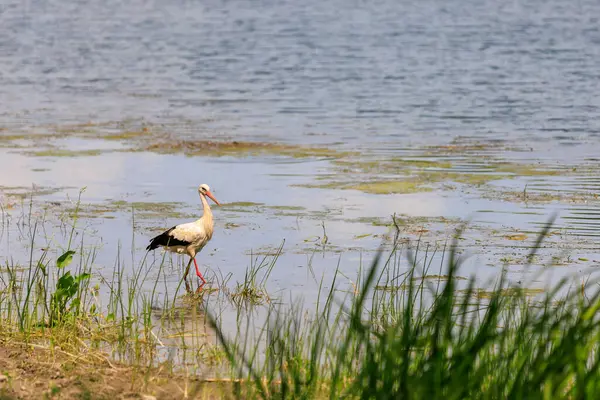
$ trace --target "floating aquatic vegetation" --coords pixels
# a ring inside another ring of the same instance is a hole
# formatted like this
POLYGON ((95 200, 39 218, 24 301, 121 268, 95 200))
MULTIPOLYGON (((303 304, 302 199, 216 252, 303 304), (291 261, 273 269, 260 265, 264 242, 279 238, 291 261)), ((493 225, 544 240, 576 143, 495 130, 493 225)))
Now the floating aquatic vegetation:
POLYGON ((76 150, 72 150, 56 148, 50 148, 48 149, 31 151, 31 150, 26 151, 22 152, 27 155, 38 157, 79 157, 94 156, 98 156, 108 151, 106 150, 94 149, 76 150))
POLYGON ((229 156, 270 155, 278 155, 296 158, 318 157, 321 158, 332 158, 346 156, 350 153, 338 151, 324 147, 317 147, 261 142, 237 141, 199 140, 171 139, 169 140, 159 140, 142 147, 138 150, 154 152, 164 154, 184 154, 188 156, 208 156, 212 157, 229 156))

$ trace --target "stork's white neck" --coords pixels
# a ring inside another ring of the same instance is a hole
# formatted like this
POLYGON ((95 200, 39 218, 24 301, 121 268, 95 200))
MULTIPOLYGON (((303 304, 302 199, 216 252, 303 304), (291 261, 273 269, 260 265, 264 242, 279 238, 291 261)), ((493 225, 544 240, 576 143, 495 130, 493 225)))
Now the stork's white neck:
POLYGON ((207 233, 209 230, 212 234, 213 224, 213 216, 212 211, 208 202, 205 195, 201 193, 200 192, 200 196, 203 207, 203 216, 196 222, 202 224, 205 226, 207 233))

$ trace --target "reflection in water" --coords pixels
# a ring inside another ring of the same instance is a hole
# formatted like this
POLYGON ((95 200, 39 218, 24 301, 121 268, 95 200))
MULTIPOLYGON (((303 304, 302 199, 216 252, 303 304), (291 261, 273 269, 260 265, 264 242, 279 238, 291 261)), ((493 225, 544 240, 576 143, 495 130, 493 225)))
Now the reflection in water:
POLYGON ((167 362, 177 368, 186 367, 203 368, 195 372, 205 375, 212 375, 219 371, 214 369, 223 361, 222 356, 216 348, 217 343, 216 334, 206 319, 205 303, 192 297, 185 299, 167 314, 161 309, 152 309, 152 325, 156 327, 155 335, 159 343, 156 362, 162 363, 167 362))

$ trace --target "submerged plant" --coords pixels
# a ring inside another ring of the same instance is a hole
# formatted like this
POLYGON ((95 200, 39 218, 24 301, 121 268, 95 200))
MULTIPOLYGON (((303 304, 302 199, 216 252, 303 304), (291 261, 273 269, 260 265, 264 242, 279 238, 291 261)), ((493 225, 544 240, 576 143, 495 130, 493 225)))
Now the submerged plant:
POLYGON ((231 294, 231 299, 238 305, 244 304, 257 305, 269 302, 270 298, 265 286, 268 279, 282 251, 285 241, 285 239, 269 260, 266 254, 258 263, 258 259, 254 259, 251 253, 251 263, 250 268, 246 270, 243 282, 238 282, 235 289, 231 294))

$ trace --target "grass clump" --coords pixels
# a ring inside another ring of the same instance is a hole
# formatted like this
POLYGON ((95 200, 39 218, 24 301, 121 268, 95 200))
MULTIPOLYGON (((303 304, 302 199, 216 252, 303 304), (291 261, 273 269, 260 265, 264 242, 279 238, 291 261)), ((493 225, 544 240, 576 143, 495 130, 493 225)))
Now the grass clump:
POLYGON ((285 241, 280 245, 270 259, 268 258, 269 254, 263 256, 260 262, 251 255, 252 262, 250 268, 246 270, 243 282, 238 282, 235 288, 231 294, 231 298, 238 306, 242 304, 259 305, 270 302, 270 297, 266 289, 265 285, 275 265, 277 260, 281 254, 285 241))
MULTIPOLYGON (((213 324, 238 375, 251 384, 244 394, 251 398, 346 398, 379 399, 395 398, 422 399, 468 399, 513 398, 518 399, 593 398, 600 389, 600 353, 599 349, 600 321, 596 314, 600 306, 600 291, 585 295, 581 290, 571 290, 559 297, 560 292, 568 288, 566 279, 546 293, 528 291, 509 286, 506 275, 500 275, 494 289, 482 296, 471 278, 459 292, 458 272, 461 263, 455 242, 449 249, 444 280, 436 285, 413 278, 422 269, 410 253, 411 266, 406 273, 398 273, 393 252, 386 260, 380 252, 347 301, 336 301, 334 285, 327 293, 323 308, 308 317, 300 306, 283 311, 274 311, 263 331, 267 334, 260 344, 229 340, 212 319, 213 324), (401 278, 402 291, 374 291, 375 287, 385 287, 401 278), (258 357, 259 349, 264 349, 264 357, 258 357), (530 297, 537 294, 535 304, 530 297)), ((549 229, 550 225, 544 228, 532 252, 532 257, 549 229)))

